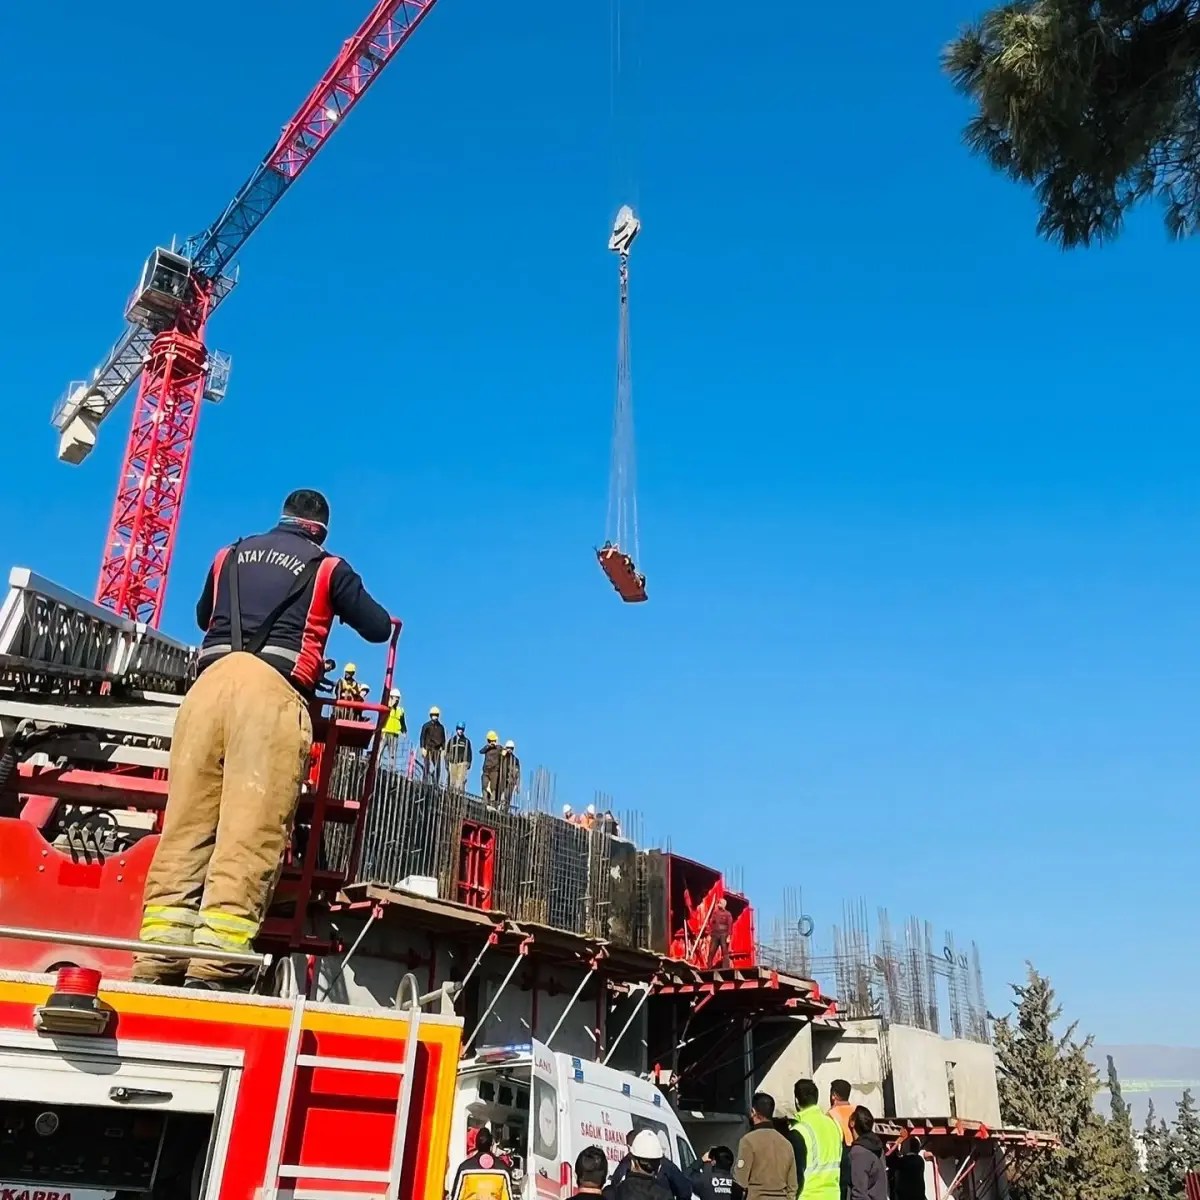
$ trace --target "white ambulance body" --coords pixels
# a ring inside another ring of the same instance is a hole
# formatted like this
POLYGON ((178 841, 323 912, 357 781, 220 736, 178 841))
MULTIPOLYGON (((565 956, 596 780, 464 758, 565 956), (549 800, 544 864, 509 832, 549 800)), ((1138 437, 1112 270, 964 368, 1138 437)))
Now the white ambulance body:
POLYGON ((468 1131, 487 1125, 493 1130, 496 1146, 514 1161, 516 1186, 522 1200, 564 1200, 575 1192, 574 1162, 585 1146, 599 1146, 609 1158, 609 1174, 626 1155, 628 1133, 650 1128, 659 1138, 665 1155, 686 1172, 696 1157, 676 1113, 655 1084, 604 1065, 547 1049, 541 1042, 483 1048, 460 1065, 454 1119, 451 1132, 447 1188, 451 1186, 457 1166, 468 1154, 468 1131))

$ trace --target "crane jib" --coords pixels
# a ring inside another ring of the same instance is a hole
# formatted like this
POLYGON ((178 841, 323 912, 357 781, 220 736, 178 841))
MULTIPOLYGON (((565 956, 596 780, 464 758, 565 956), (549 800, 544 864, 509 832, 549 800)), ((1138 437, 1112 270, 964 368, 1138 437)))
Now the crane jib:
MULTIPOLYGON (((438 0, 380 0, 356 33, 344 43, 339 55, 293 117, 286 124, 278 141, 211 227, 187 241, 181 250, 208 279, 217 279, 290 186, 438 0)), ((138 379, 151 338, 141 328, 129 325, 89 380, 88 410, 93 419, 101 422, 138 379)), ((229 292, 227 287, 213 295, 210 313, 229 292)))

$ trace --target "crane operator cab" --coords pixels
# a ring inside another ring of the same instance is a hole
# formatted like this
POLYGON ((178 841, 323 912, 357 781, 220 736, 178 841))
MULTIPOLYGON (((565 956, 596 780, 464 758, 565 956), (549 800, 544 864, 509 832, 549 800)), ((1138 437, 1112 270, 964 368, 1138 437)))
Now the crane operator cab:
POLYGON ((189 281, 192 269, 191 261, 182 255, 160 247, 153 252, 145 263, 138 286, 126 307, 126 319, 153 332, 159 332, 173 324, 181 306, 189 300, 189 281))
POLYGON ((603 1064, 552 1050, 537 1041, 525 1044, 485 1047, 459 1065, 456 1102, 451 1127, 447 1187, 450 1200, 455 1200, 455 1178, 458 1165, 471 1153, 476 1130, 490 1128, 497 1151, 507 1159, 514 1200, 567 1200, 574 1192, 573 1163, 586 1146, 599 1146, 609 1159, 609 1176, 626 1155, 629 1135, 648 1128, 658 1137, 665 1156, 686 1172, 696 1158, 676 1113, 655 1084, 603 1064))

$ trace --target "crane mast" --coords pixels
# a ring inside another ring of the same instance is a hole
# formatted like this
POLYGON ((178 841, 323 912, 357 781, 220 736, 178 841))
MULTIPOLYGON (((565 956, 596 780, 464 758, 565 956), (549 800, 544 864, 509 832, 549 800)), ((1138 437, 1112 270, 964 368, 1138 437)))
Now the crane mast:
POLYGON ((229 358, 207 347, 207 321, 236 284, 235 256, 433 7, 437 0, 380 0, 281 132, 281 136, 213 224, 177 248, 154 250, 126 310, 127 326, 89 381, 71 383, 52 420, 60 432, 59 459, 71 463, 83 462, 94 446, 98 427, 136 382, 138 392, 96 591, 96 603, 156 627, 159 623, 201 404, 224 397, 229 358))

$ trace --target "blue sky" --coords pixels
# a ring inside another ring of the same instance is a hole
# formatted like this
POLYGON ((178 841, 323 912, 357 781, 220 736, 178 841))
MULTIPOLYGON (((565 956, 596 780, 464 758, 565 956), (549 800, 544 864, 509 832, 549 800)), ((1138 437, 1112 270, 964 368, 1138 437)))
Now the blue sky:
MULTIPOLYGON (((190 637, 192 600, 216 546, 269 523, 292 486, 322 486, 335 508, 331 542, 405 622, 402 682, 410 711, 436 702, 478 736, 491 726, 557 773, 560 798, 586 802, 599 787, 690 856, 744 868, 751 897, 766 911, 793 885, 822 929, 857 895, 980 941, 993 1010, 1028 956, 1052 976, 1070 1013, 1108 1042, 1143 1040, 1150 1005, 1157 1040, 1193 1041, 1200 968, 1191 946, 1196 836, 1198 425, 1189 337, 1197 247, 1169 245, 1149 210, 1114 248, 1066 256, 1035 238, 1032 200, 967 156, 958 135, 966 110, 938 71, 937 52, 975 6, 936 0, 904 10, 871 1, 846 14, 762 0, 739 18, 727 4, 623 0, 632 43, 613 121, 608 0, 444 0, 244 253, 241 287, 212 324, 210 343, 235 357, 229 399, 203 414, 164 625, 190 637), (612 215, 632 190, 645 226, 631 263, 634 381, 648 606, 621 606, 590 555, 602 538, 615 362, 615 264, 604 248, 612 215)), ((41 9, 19 5, 3 17, 7 258, 0 310, 6 372, 3 556, 91 593, 130 411, 126 402, 83 469, 57 465, 48 411, 68 379, 86 375, 119 331, 122 305, 150 248, 211 221, 362 17, 367 0, 210 0, 202 27, 185 28, 148 0, 76 8, 47 68, 41 9)), ((374 657, 341 633, 333 650, 377 674, 374 657)))

